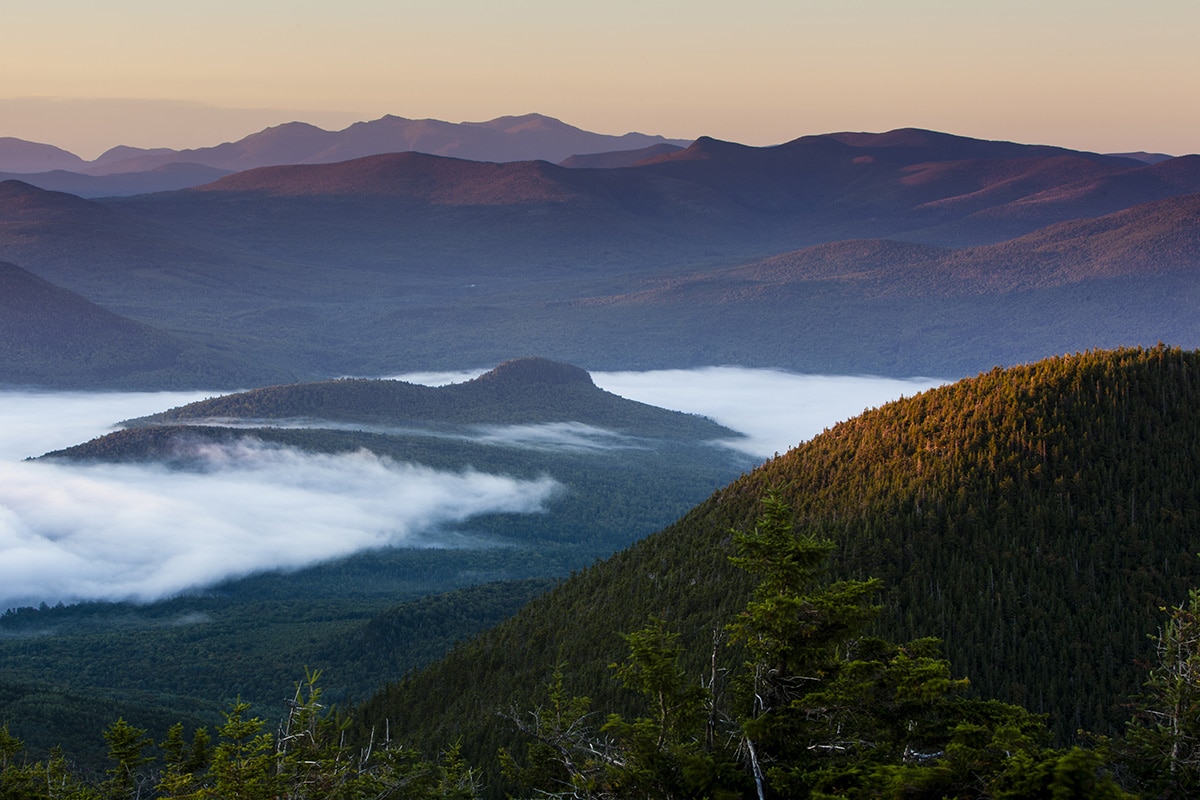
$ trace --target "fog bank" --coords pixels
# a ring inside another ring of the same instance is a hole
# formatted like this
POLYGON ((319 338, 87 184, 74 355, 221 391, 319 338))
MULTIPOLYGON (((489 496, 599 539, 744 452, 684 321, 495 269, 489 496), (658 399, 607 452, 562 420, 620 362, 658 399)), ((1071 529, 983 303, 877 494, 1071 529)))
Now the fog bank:
POLYGON ((704 415, 744 435, 746 439, 732 440, 728 445, 763 459, 788 450, 837 423, 859 415, 863 411, 947 383, 945 379, 929 378, 894 379, 870 376, 831 376, 795 374, 783 371, 724 366, 687 370, 666 370, 642 372, 593 372, 594 383, 614 394, 669 409, 704 415))
MULTIPOLYGON (((261 570, 296 568, 385 545, 437 546, 439 527, 488 512, 537 513, 560 487, 549 478, 533 481, 469 472, 440 472, 367 454, 319 455, 255 443, 201 447, 202 471, 188 472, 147 465, 79 465, 62 462, 25 462, 21 459, 83 442, 110 431, 117 421, 150 414, 210 396, 205 392, 162 393, 0 392, 0 608, 90 599, 155 599, 261 570)), ((692 370, 592 373, 597 385, 622 397, 709 417, 748 437, 730 444, 761 459, 786 450, 862 410, 938 385, 941 380, 802 375, 770 370, 718 367, 692 370)), ((500 446, 596 451, 641 446, 636 439, 574 423, 480 428, 475 441, 500 446)), ((485 370, 399 375, 400 379, 435 384, 471 379, 485 370)))
POLYGON ((392 461, 367 452, 333 455, 308 453, 250 442, 229 446, 205 445, 198 454, 206 467, 200 474, 146 465, 78 465, 59 462, 8 462, 0 464, 0 608, 91 599, 151 600, 262 570, 296 568, 386 545, 437 546, 439 526, 462 521, 477 514, 499 512, 530 513, 540 511, 559 486, 550 478, 528 481, 468 471, 455 474, 392 461))

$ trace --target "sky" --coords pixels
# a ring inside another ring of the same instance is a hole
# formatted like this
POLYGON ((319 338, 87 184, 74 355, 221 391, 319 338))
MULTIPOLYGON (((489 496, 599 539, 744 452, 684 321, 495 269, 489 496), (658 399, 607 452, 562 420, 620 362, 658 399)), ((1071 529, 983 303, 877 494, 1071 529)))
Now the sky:
MULTIPOLYGON (((192 472, 142 464, 77 465, 24 459, 106 434, 116 422, 202 399, 210 393, 61 393, 0 391, 0 608, 91 599, 148 601, 251 573, 300 567, 388 545, 435 546, 442 526, 490 512, 539 513, 564 488, 549 477, 528 480, 474 471, 439 471, 359 452, 337 455, 309 454, 291 448, 253 444, 201 447, 193 454, 205 469, 192 472)), ((597 385, 625 397, 710 417, 747 436, 729 445, 764 460, 863 410, 938 385, 939 380, 799 375, 780 371, 726 368, 594 374, 597 385)), ((622 438, 587 426, 557 424, 481 430, 480 441, 538 450, 557 447, 574 449, 629 446, 622 438)), ((407 377, 433 384, 470 378, 475 372, 407 377)))
POLYGON ((196 147, 237 139, 272 124, 298 119, 332 129, 386 114, 461 122, 536 111, 603 134, 636 131, 686 139, 704 135, 756 145, 774 144, 808 134, 847 130, 881 131, 910 125, 983 138, 1049 144, 1105 152, 1145 151, 1179 154, 1200 152, 1200 46, 1200 3, 1190 0, 1009 0, 1005 3, 970 0, 847 0, 837 3, 802 0, 575 0, 401 0, 209 0, 203 3, 164 3, 159 0, 5 0, 5 46, 0 49, 0 135, 56 144, 89 159, 114 145, 196 147))

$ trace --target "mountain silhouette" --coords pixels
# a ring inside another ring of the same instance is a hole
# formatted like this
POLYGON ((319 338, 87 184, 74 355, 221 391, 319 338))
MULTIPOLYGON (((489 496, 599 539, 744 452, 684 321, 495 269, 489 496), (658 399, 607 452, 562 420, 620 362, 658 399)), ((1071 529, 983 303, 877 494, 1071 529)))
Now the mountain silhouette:
POLYGON ((629 150, 665 143, 681 145, 684 141, 633 133, 616 136, 588 132, 541 114, 502 117, 484 122, 451 123, 433 119, 415 120, 389 115, 373 121, 358 122, 341 131, 328 131, 303 122, 291 122, 265 129, 237 141, 204 148, 177 151, 136 153, 122 159, 107 157, 84 171, 94 174, 143 171, 175 162, 193 163, 224 170, 237 171, 274 165, 330 163, 373 155, 411 151, 479 161, 498 162, 533 160, 560 161, 576 153, 629 150))

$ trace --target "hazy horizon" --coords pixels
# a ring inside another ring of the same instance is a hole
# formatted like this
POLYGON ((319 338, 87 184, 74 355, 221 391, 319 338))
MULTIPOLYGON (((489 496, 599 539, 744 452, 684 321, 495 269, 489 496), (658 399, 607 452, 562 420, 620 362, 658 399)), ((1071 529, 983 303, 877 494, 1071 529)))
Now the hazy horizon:
POLYGON ((10 38, 0 57, 0 135, 54 144, 89 159, 116 145, 183 148, 218 144, 294 118, 332 128, 389 114, 461 122, 538 112, 599 133, 641 132, 685 139, 706 135, 753 145, 775 144, 806 134, 922 127, 960 135, 1105 152, 1148 151, 1181 154, 1200 151, 1200 106, 1185 99, 1200 95, 1199 5, 1178 0, 1148 0, 1135 8, 1070 0, 983 6, 922 0, 900 6, 876 0, 840 7, 753 0, 737 5, 671 0, 648 5, 627 0, 557 4, 526 0, 498 6, 473 0, 457 4, 389 4, 373 0, 284 6, 267 0, 183 6, 117 0, 103 5, 76 4, 67 14, 59 6, 19 2, 5 9, 10 38))

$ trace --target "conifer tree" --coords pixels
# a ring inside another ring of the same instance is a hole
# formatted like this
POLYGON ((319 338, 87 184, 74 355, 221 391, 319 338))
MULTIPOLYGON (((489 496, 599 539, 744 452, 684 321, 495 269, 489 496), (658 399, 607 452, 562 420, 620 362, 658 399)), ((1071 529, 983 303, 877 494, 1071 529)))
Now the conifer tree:
POLYGON ((1126 734, 1127 756, 1131 769, 1148 795, 1164 798, 1182 798, 1200 796, 1200 590, 1194 589, 1189 592, 1188 601, 1172 609, 1157 638, 1156 661, 1149 674, 1142 706, 1131 723, 1126 734))
POLYGON ((841 649, 875 617, 879 609, 868 601, 881 588, 878 580, 843 581, 821 586, 833 542, 795 531, 791 509, 774 489, 762 499, 762 512, 752 531, 734 531, 734 563, 760 579, 746 608, 730 626, 733 642, 744 644, 749 655, 742 676, 742 743, 759 798, 766 797, 767 773, 772 763, 798 764, 818 747, 838 748, 841 744, 815 744, 825 723, 821 709, 805 707, 803 698, 816 690, 837 667, 841 649))
POLYGON ((102 733, 108 745, 108 758, 113 763, 107 772, 109 779, 103 787, 105 797, 117 800, 142 797, 149 784, 149 777, 142 773, 142 768, 153 760, 144 750, 153 743, 144 729, 136 728, 120 718, 102 733))

